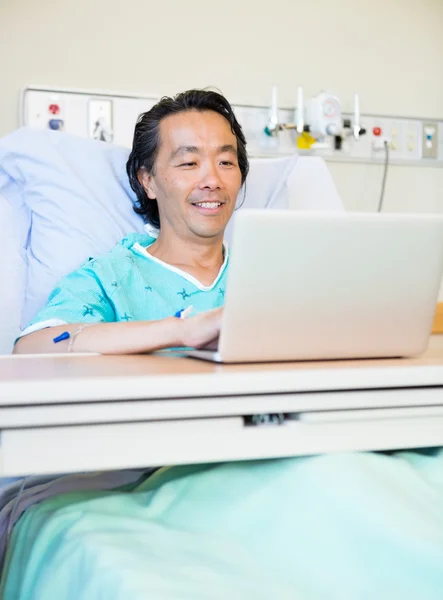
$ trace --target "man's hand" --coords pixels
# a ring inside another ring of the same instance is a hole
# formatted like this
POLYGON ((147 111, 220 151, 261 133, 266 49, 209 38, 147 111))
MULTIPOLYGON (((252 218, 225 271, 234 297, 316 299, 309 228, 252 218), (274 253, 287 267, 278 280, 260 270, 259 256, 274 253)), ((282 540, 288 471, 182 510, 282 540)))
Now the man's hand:
POLYGON ((182 327, 182 346, 197 348, 207 347, 208 345, 217 341, 220 331, 223 308, 217 308, 183 320, 182 327))

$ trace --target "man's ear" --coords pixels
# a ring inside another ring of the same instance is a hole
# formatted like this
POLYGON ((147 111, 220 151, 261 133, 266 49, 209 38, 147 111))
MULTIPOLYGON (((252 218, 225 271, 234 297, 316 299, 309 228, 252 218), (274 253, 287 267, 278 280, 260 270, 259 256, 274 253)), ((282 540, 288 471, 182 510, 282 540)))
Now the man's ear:
POLYGON ((143 167, 139 169, 137 175, 137 179, 144 189, 149 199, 154 200, 156 199, 155 186, 152 175, 148 172, 146 168, 143 167))

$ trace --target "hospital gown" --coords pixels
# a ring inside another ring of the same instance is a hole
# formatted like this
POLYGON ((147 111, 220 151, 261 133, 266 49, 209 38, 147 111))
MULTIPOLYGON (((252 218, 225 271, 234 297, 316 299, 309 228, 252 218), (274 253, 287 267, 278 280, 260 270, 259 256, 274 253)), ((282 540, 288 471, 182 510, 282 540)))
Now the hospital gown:
POLYGON ((226 245, 224 262, 215 281, 209 286, 205 286, 189 274, 150 255, 145 249, 155 241, 149 235, 135 233, 127 236, 107 254, 96 258, 92 256, 77 270, 63 278, 49 296, 47 304, 36 316, 23 334, 27 334, 46 326, 74 323, 124 322, 144 320, 157 320, 170 317, 182 310, 192 306, 192 315, 222 306, 224 302, 225 286, 229 260, 229 254, 226 245))

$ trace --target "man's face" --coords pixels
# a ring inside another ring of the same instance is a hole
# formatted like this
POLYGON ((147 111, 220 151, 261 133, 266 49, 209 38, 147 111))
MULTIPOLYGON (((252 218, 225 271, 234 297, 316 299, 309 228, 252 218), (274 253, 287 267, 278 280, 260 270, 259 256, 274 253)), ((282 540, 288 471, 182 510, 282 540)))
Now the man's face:
POLYGON ((238 165, 236 136, 232 133, 228 120, 214 111, 188 111, 169 116, 162 120, 160 126, 160 145, 154 169, 154 174, 141 171, 140 180, 149 198, 157 199, 162 230, 171 230, 185 238, 222 238, 224 230, 233 212, 238 192, 241 186, 241 173, 238 165))

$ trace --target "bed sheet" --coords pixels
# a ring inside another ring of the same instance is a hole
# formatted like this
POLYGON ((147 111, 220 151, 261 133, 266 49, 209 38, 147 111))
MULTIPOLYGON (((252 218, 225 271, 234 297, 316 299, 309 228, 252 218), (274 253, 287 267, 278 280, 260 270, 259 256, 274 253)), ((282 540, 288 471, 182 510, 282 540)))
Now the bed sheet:
POLYGON ((29 510, 16 527, 8 555, 8 568, 0 597, 4 600, 128 600, 236 599, 383 600, 441 600, 443 587, 443 449, 428 452, 366 453, 341 454, 241 463, 175 467, 160 470, 130 493, 75 494, 59 496, 29 510))

